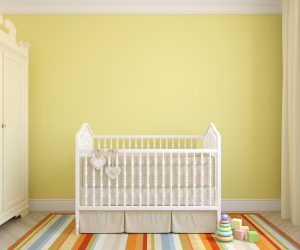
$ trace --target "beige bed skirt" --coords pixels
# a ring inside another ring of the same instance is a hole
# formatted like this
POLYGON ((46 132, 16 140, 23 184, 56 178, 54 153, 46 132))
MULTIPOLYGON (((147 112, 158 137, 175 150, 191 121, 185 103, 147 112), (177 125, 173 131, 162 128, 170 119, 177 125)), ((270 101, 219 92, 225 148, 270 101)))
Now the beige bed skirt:
POLYGON ((80 229, 80 233, 156 233, 168 233, 172 232, 177 233, 211 233, 215 232, 217 223, 217 211, 80 211, 79 221, 80 229))

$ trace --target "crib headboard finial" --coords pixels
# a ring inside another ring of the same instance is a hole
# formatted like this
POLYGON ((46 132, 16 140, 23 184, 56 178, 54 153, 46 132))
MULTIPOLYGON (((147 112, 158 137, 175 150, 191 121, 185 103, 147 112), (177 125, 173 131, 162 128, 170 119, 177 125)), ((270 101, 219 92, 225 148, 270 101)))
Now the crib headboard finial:
POLYGON ((204 136, 204 148, 207 149, 218 149, 220 142, 220 134, 216 128, 216 126, 212 123, 211 122, 204 136))
POLYGON ((93 133, 88 123, 84 123, 81 127, 79 131, 77 132, 76 136, 76 140, 78 147, 76 147, 80 150, 93 150, 93 133))

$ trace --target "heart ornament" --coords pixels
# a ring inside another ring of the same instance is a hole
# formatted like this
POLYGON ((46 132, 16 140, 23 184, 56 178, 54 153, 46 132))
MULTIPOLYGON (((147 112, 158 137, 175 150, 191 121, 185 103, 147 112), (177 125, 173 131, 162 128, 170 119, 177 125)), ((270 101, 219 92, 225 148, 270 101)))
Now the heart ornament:
POLYGON ((91 165, 97 170, 100 170, 105 165, 106 161, 106 159, 102 156, 98 157, 92 157, 90 161, 91 165))
POLYGON ((120 175, 121 171, 120 167, 115 167, 117 166, 113 167, 110 166, 106 168, 105 171, 108 177, 113 180, 118 176, 120 175))

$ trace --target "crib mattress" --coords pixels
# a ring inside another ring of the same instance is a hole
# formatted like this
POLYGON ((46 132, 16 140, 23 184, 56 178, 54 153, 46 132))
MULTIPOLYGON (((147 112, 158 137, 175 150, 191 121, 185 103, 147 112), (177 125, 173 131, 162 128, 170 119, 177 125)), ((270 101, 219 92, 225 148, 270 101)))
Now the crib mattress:
MULTIPOLYGON (((188 188, 186 197, 186 190, 183 186, 180 191, 180 205, 186 205, 186 200, 188 201, 187 205, 192 206, 194 205, 199 206, 211 206, 215 204, 215 188, 207 188, 209 187, 201 188, 195 188, 195 205, 194 202, 194 188, 188 188)), ((154 188, 149 188, 149 205, 155 206, 155 196, 157 193, 157 205, 162 206, 163 204, 163 188, 157 188, 157 192, 154 188)), ((80 203, 82 205, 93 206, 93 188, 87 188, 87 199, 85 199, 85 188, 81 188, 81 192, 80 203)), ((133 205, 140 205, 140 188, 134 188, 133 197, 133 205)), ((148 192, 147 188, 142 188, 141 191, 142 200, 141 205, 147 205, 148 192)), ((172 205, 178 205, 178 188, 172 188, 172 205)), ((127 198, 126 199, 126 205, 132 205, 132 188, 127 188, 125 193, 127 198)), ((109 192, 108 188, 103 188, 103 196, 102 205, 108 205, 109 196, 109 192)), ((116 205, 116 188, 110 188, 110 195, 111 205, 116 205)), ((124 189, 119 187, 118 201, 118 205, 124 205, 124 189)), ((171 188, 165 188, 165 205, 170 205, 171 193, 171 188)), ((95 188, 95 205, 98 206, 100 205, 100 188, 95 188)))

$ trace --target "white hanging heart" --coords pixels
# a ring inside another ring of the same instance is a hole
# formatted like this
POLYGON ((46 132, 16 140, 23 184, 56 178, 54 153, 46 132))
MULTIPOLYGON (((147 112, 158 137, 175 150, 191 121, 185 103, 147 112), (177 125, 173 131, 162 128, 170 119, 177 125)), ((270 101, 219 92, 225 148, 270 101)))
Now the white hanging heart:
POLYGON ((90 162, 93 167, 98 170, 100 170, 105 165, 106 161, 106 159, 102 156, 98 157, 95 157, 91 158, 90 162))
POLYGON ((121 171, 120 167, 115 167, 117 166, 113 167, 110 166, 106 168, 105 171, 108 177, 113 180, 114 179, 121 173, 121 171))

